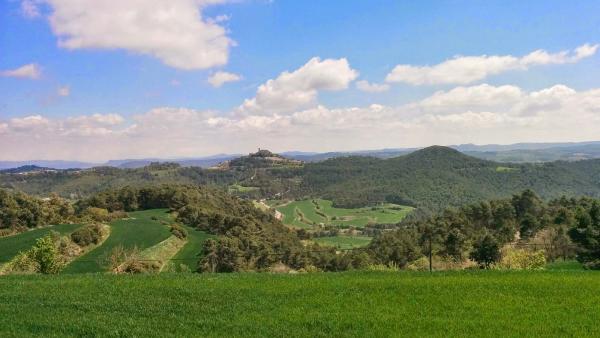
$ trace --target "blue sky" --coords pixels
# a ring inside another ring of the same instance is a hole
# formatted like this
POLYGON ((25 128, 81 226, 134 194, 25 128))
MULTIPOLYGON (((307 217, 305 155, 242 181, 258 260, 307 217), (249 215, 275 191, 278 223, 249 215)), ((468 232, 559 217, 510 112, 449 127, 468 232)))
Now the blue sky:
MULTIPOLYGON (((183 8, 196 2, 203 23, 226 15, 224 20, 211 24, 224 29, 220 37, 233 42, 224 49, 227 56, 213 65, 189 68, 171 65, 156 53, 143 53, 136 45, 135 36, 125 42, 113 42, 113 47, 102 46, 102 39, 95 34, 89 45, 68 48, 58 42, 78 34, 89 38, 94 33, 73 31, 62 35, 56 32, 70 26, 67 0, 0 1, 0 69, 5 75, 0 78, 0 122, 4 121, 5 131, 0 137, 15 143, 23 137, 12 135, 20 123, 16 120, 36 115, 63 126, 67 119, 84 116, 116 114, 120 120, 106 132, 122 132, 136 123, 135 118, 158 108, 189 109, 198 112, 211 111, 211 119, 222 117, 239 124, 243 116, 288 115, 320 106, 330 109, 365 108, 375 105, 397 110, 385 116, 407 129, 408 119, 433 113, 422 109, 406 112, 407 106, 428 98, 440 91, 449 92, 458 87, 468 87, 486 84, 496 88, 507 85, 520 88, 524 95, 561 85, 581 94, 600 87, 600 59, 595 52, 580 58, 575 58, 575 49, 585 44, 592 47, 600 42, 600 2, 526 1, 237 1, 205 6, 206 1, 178 0, 183 8), (247 99, 258 97, 257 88, 285 71, 294 72, 314 57, 335 60, 345 59, 355 73, 343 80, 342 88, 303 88, 318 93, 309 103, 300 105, 293 111, 279 114, 278 107, 239 113, 239 106, 247 99), (475 80, 418 84, 405 81, 385 82, 386 77, 397 65, 432 66, 458 56, 512 56, 519 58, 537 50, 543 50, 550 54, 567 51, 572 58, 549 62, 541 61, 518 68, 512 66, 475 80), (242 79, 214 88, 206 80, 217 71, 236 74, 242 79), (36 79, 25 76, 9 76, 9 72, 30 64, 35 64, 39 73, 36 79), (356 82, 364 80, 386 86, 387 90, 368 92, 357 89, 356 82), (63 15, 63 23, 52 23, 51 18, 58 13, 63 15), (28 14, 23 11, 26 5, 34 6, 37 12, 28 14)), ((427 139, 406 137, 377 142, 367 134, 357 140, 352 126, 324 131, 321 125, 308 132, 305 124, 280 121, 284 127, 298 131, 287 144, 279 142, 282 136, 270 130, 271 138, 251 137, 263 133, 259 130, 247 131, 243 141, 217 146, 200 145, 172 153, 164 149, 140 152, 133 149, 108 151, 99 157, 162 155, 185 156, 203 155, 221 151, 238 152, 258 146, 287 147, 279 150, 320 150, 425 145, 427 139), (307 138, 321 137, 325 132, 333 137, 315 142, 302 142, 307 138), (354 142, 332 141, 346 137, 354 142)), ((464 137, 431 138, 431 143, 502 142, 574 140, 579 137, 575 130, 552 136, 550 129, 530 134, 522 133, 503 137, 503 127, 494 129, 493 137, 481 137, 476 133, 464 137)), ((56 151, 51 147, 45 153, 26 152, 31 156, 63 156, 77 159, 87 157, 85 149, 73 147, 72 151, 56 151)), ((91 17, 100 11, 92 1, 84 1, 80 11, 91 17)), ((73 142, 72 135, 59 140, 53 137, 51 141, 57 148, 73 142)), ((475 111, 469 106, 463 111, 454 110, 442 113, 444 117, 475 111)), ((513 106, 502 112, 495 108, 490 110, 513 118, 513 106)), ((122 33, 116 27, 105 29, 117 36, 122 33)), ((202 143, 212 137, 207 134, 195 141, 202 143)), ((30 132, 42 139, 46 136, 38 130, 30 132)), ((225 126, 220 125, 213 132, 225 132, 225 126)), ((128 10, 137 10, 134 0, 128 10)), ((580 137, 591 137, 595 129, 580 137)), ((17 158, 20 154, 14 153, 7 157, 17 158)), ((153 42, 151 47, 160 50, 153 42)))

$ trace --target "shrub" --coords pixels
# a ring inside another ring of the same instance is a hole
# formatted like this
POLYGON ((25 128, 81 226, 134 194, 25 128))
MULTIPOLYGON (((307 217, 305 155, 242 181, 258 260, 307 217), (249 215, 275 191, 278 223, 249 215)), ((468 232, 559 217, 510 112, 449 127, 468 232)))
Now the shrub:
POLYGON ((139 250, 135 247, 127 249, 121 245, 117 245, 119 246, 114 247, 106 258, 105 260, 105 264, 111 271, 118 272, 119 268, 126 262, 133 259, 138 256, 139 250))
POLYGON ((92 224, 80 228, 71 234, 71 240, 75 243, 81 247, 84 247, 93 244, 97 244, 101 241, 102 237, 102 226, 98 224, 92 224))
POLYGON ((429 260, 427 257, 423 256, 422 257, 410 263, 407 267, 408 270, 415 271, 429 271, 429 260))
POLYGON ((156 273, 160 271, 161 266, 158 262, 154 261, 142 261, 136 258, 131 258, 121 265, 121 266, 117 272, 124 273, 129 273, 133 274, 138 273, 156 273))
POLYGON ((600 270, 600 260, 592 260, 594 261, 590 261, 583 264, 584 268, 590 270, 600 270))
POLYGON ((180 239, 184 239, 187 238, 188 234, 187 230, 181 226, 177 224, 172 224, 170 227, 170 232, 175 236, 180 239))
POLYGON ((33 258, 30 251, 25 252, 21 252, 16 256, 15 256, 4 270, 5 272, 18 273, 35 273, 39 271, 39 265, 33 258))
POLYGON ((55 240, 51 234, 37 240, 36 243, 29 253, 31 257, 39 267, 39 272, 45 274, 53 274, 57 273, 61 270, 62 266, 60 262, 60 256, 57 249, 56 245, 55 240))
POLYGON ((546 264, 545 251, 541 250, 533 252, 521 249, 517 249, 515 250, 509 250, 502 258, 495 268, 503 269, 524 270, 540 270, 545 268, 546 264))

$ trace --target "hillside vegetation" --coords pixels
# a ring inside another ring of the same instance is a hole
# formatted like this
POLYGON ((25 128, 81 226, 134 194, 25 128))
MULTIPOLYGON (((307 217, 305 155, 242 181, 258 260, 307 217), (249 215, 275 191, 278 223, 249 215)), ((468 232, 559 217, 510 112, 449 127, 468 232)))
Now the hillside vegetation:
POLYGON ((356 337, 375 336, 458 336, 487 337, 510 336, 600 336, 600 292, 600 277, 597 272, 488 272, 422 273, 361 272, 288 275, 264 274, 230 274, 212 275, 172 274, 128 276, 110 275, 10 276, 0 277, 0 336, 113 336, 174 337, 207 336, 216 337, 247 336, 325 337, 334 336, 356 337))
POLYGON ((546 199, 559 197, 563 195, 600 197, 600 159, 571 162, 561 161, 538 164, 508 164, 489 161, 468 156, 450 148, 434 146, 402 156, 386 159, 357 156, 335 158, 320 162, 303 164, 266 151, 232 160, 217 169, 204 169, 197 167, 181 167, 176 164, 156 164, 136 169, 121 169, 104 167, 78 171, 41 172, 29 175, 9 174, 0 174, 0 186, 45 196, 54 191, 64 197, 87 197, 107 189, 122 187, 126 185, 138 187, 168 183, 209 185, 226 189, 239 196, 247 198, 290 199, 320 198, 332 200, 335 207, 349 208, 370 206, 385 202, 417 207, 430 210, 440 210, 448 206, 458 206, 487 199, 506 197, 526 189, 532 189, 546 199))

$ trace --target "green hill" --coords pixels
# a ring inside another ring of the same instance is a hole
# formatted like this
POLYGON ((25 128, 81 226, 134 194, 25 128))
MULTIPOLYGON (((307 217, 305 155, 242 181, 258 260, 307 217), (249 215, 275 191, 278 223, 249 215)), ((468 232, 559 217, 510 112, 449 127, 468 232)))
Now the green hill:
POLYGON ((104 190, 128 185, 137 187, 167 183, 206 185, 229 189, 231 193, 248 198, 291 199, 322 198, 332 200, 335 207, 363 207, 385 202, 434 209, 441 209, 448 206, 457 206, 486 199, 503 198, 526 189, 532 189, 545 198, 554 198, 562 195, 600 197, 600 159, 522 164, 499 163, 469 156, 447 147, 433 146, 405 155, 387 159, 359 156, 341 157, 314 163, 305 163, 289 160, 264 150, 231 161, 217 169, 204 169, 196 167, 181 167, 176 164, 155 164, 139 169, 93 168, 88 170, 74 171, 43 172, 30 175, 0 174, 0 186, 44 196, 54 192, 66 197, 87 197, 104 190))
POLYGON ((516 192, 531 188, 545 198, 558 197, 562 195, 600 197, 600 160, 590 160, 575 162, 553 162, 541 164, 503 164, 479 159, 465 155, 451 148, 434 146, 404 156, 388 159, 357 157, 337 158, 318 163, 307 164, 304 169, 303 182, 305 189, 315 195, 333 200, 335 205, 341 207, 356 207, 385 201, 393 203, 438 209, 450 206, 457 206, 486 199, 507 197, 516 192))

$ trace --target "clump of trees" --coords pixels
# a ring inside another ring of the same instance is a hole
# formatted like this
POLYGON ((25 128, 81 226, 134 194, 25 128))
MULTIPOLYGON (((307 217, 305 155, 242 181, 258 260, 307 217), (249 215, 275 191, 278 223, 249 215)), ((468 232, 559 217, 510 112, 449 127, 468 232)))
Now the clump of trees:
POLYGON ((74 220, 75 216, 75 211, 72 205, 66 200, 54 195, 46 199, 42 199, 30 196, 24 193, 0 189, 0 236, 23 231, 29 229, 46 225, 62 223, 74 220))
MULTIPOLYGON (((385 264, 393 263, 402 267, 423 256, 427 257, 436 256, 442 259, 461 262, 469 258, 474 261, 482 268, 490 268, 499 263, 502 257, 501 251, 506 245, 523 246, 543 250, 545 260, 576 254, 577 259, 590 268, 600 268, 600 201, 588 198, 570 199, 564 197, 546 203, 531 190, 527 190, 508 199, 486 201, 464 206, 458 209, 448 209, 438 214, 418 219, 408 218, 400 224, 400 229, 381 232, 371 243, 369 248, 377 262, 385 264)), ((530 264, 526 266, 539 266, 539 253, 535 257, 520 257, 513 259, 538 259, 538 265, 530 264)), ((513 255, 524 255, 523 250, 517 250, 513 255)))

